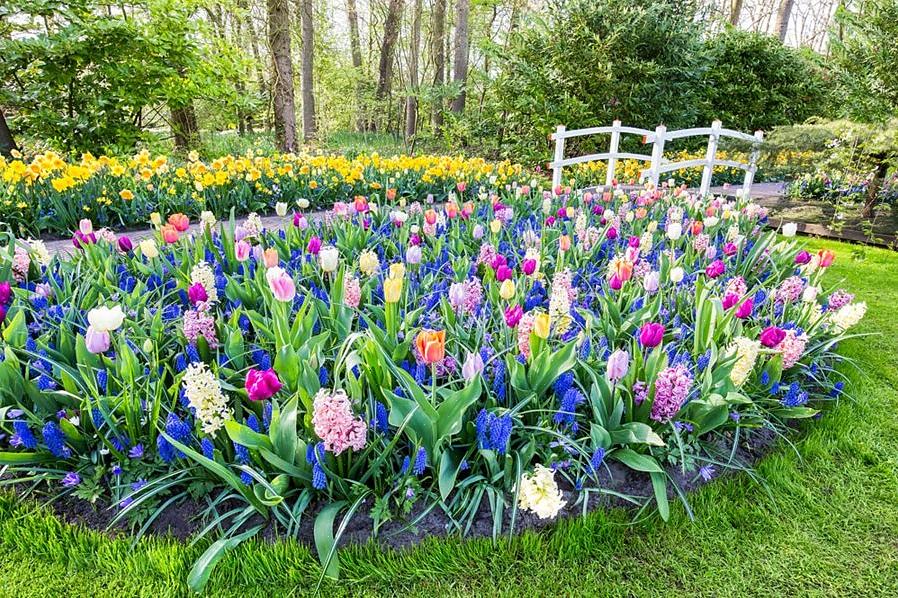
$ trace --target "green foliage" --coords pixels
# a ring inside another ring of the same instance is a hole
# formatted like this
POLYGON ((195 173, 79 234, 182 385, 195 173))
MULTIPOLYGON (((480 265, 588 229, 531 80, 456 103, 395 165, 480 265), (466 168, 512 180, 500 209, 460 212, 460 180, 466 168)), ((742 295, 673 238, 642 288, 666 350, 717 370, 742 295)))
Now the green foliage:
POLYGON ((882 121, 896 115, 898 111, 898 46, 894 43, 898 34, 898 0, 863 0, 855 11, 841 7, 836 16, 841 33, 833 39, 833 54, 840 71, 840 80, 847 100, 841 104, 843 116, 865 121, 882 121))
POLYGON ((775 126, 803 122, 809 117, 828 113, 830 109, 831 85, 826 76, 821 58, 808 50, 798 50, 784 45, 775 37, 728 27, 721 34, 708 38, 707 47, 710 64, 703 81, 706 123, 718 118, 729 128, 746 131, 768 130, 775 126))

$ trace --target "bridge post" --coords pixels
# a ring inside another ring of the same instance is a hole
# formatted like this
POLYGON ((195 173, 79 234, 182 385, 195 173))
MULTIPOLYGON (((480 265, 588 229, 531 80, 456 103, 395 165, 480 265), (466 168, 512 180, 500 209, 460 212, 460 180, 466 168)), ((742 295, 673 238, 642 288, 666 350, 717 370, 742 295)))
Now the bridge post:
POLYGON ((660 125, 656 127, 653 143, 652 157, 650 171, 650 180, 656 188, 659 183, 661 166, 663 161, 663 153, 665 141, 666 126, 660 125))
POLYGON ((760 156, 760 149, 764 136, 763 131, 760 130, 755 132, 754 136, 756 141, 753 145, 749 163, 749 167, 746 171, 742 189, 742 194, 743 198, 748 199, 750 198, 750 191, 757 168, 757 163, 760 156))
POLYGON ((613 122, 610 143, 605 185, 610 188, 613 184, 615 174, 617 158, 617 154, 619 150, 621 120, 614 120, 613 122))
POLYGON ((564 155, 565 139, 564 134, 567 128, 563 125, 558 125, 555 133, 553 137, 555 141, 555 148, 554 161, 552 167, 553 172, 552 183, 553 192, 562 184, 562 173, 563 167, 561 163, 564 159, 564 155))
POLYGON ((709 137, 705 158, 706 162, 704 166, 700 188, 700 192, 699 196, 703 198, 708 194, 712 181, 714 164, 719 138, 719 132, 722 127, 722 122, 719 120, 714 120, 711 126, 712 132, 709 137))

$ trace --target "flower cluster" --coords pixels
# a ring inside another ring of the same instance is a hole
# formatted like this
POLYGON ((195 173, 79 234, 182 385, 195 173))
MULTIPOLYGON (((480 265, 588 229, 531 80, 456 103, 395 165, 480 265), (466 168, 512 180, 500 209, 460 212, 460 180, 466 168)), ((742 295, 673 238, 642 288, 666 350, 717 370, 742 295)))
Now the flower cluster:
POLYGON ((323 442, 325 450, 338 455, 348 449, 359 451, 365 447, 367 427, 364 419, 355 416, 352 410, 352 405, 344 390, 337 390, 332 392, 327 389, 321 389, 314 398, 312 420, 315 433, 323 442))

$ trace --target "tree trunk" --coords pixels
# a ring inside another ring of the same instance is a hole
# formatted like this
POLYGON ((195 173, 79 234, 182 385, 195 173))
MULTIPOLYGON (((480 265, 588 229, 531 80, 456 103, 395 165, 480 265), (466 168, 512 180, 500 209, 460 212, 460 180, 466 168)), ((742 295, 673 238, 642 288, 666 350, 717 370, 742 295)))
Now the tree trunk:
POLYGON ((304 141, 308 141, 314 138, 316 131, 313 77, 314 39, 314 0, 302 0, 301 23, 302 49, 301 61, 302 77, 302 100, 303 134, 304 141))
POLYGON ((268 25, 269 43, 273 62, 274 90, 273 94, 275 135, 278 148, 286 153, 296 151, 296 124, 290 39, 290 18, 288 0, 268 0, 268 25))
POLYGON ((258 36, 253 21, 251 12, 248 8, 245 17, 245 26, 249 33, 249 40, 256 74, 260 97, 265 102, 264 119, 264 123, 266 130, 271 130, 271 120, 270 116, 271 102, 270 91, 267 84, 263 68, 263 64, 259 47, 258 36))
POLYGON ((176 150, 181 151, 188 151, 195 148, 198 144, 199 140, 199 134, 196 113, 192 102, 182 106, 178 105, 171 105, 171 127, 174 138, 174 145, 176 150))
POLYGON ((391 89, 394 53, 395 48, 398 37, 403 5, 403 0, 389 0, 387 15, 384 26, 384 35, 380 51, 378 83, 375 96, 379 103, 384 101, 390 93, 391 89))
POLYGON ((357 107, 356 129, 360 132, 364 132, 366 128, 366 119, 364 115, 364 100, 362 79, 363 73, 363 68, 359 28, 357 4, 356 0, 347 0, 346 5, 349 24, 351 59, 356 78, 355 88, 357 107))
POLYGON ((444 42, 446 18, 446 0, 434 0, 433 10, 432 41, 432 57, 434 65, 434 99, 432 109, 432 122, 435 134, 439 132, 443 123, 443 105, 441 96, 444 83, 445 55, 444 42))
POLYGON ((12 158, 12 151, 18 149, 10 129, 9 128, 3 112, 2 107, 0 107, 0 154, 8 158, 12 158))
POLYGON ((743 5, 743 0, 732 0, 731 5, 731 10, 729 20, 730 24, 734 26, 738 26, 739 22, 743 5))
POLYGON ((777 13, 777 19, 775 29, 778 36, 781 42, 784 42, 787 34, 790 18, 794 3, 794 0, 782 0, 777 13))
POLYGON ((454 70, 453 81, 460 89, 459 94, 451 101, 451 109, 453 113, 460 114, 464 112, 466 95, 465 89, 468 70, 469 39, 468 26, 470 7, 470 0, 457 0, 454 59, 454 70))
POLYGON ((885 156, 876 156, 877 164, 873 177, 868 185, 866 193, 866 199, 863 207, 862 218, 869 219, 873 217, 873 210, 879 200, 879 192, 888 173, 888 165, 885 160, 885 156))
POLYGON ((407 139, 414 137, 417 131, 417 97, 419 82, 418 78, 419 58, 419 51, 421 31, 422 0, 415 0, 413 11, 412 26, 412 36, 410 44, 409 87, 409 92, 406 99, 406 122, 405 135, 407 139))

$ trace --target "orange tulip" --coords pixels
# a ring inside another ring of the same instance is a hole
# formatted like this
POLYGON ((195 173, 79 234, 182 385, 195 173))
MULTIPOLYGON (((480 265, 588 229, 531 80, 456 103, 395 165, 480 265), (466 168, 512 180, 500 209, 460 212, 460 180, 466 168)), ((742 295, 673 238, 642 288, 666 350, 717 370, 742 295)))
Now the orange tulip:
POLYGON ((182 213, 176 213, 169 216, 168 221, 169 225, 173 227, 179 232, 184 232, 188 230, 189 226, 189 218, 182 213))
POLYGON ((167 244, 172 244, 178 241, 179 237, 179 234, 177 230, 174 226, 170 224, 165 224, 161 229, 161 233, 164 240, 167 244))
POLYGON ((559 239, 559 247, 561 251, 568 251, 571 246, 571 240, 570 236, 566 235, 562 235, 559 239))
POLYGON ((388 188, 386 191, 386 198, 389 202, 395 200, 397 194, 397 190, 394 188, 388 188))
POLYGON ((698 220, 693 220, 691 227, 691 231, 693 235, 698 235, 702 232, 703 228, 703 222, 698 220))
POLYGON ((369 208, 367 199, 363 196, 358 195, 354 199, 354 207, 357 213, 366 213, 369 208))
POLYGON ((450 219, 454 218, 458 215, 459 211, 459 206, 454 202, 448 202, 446 205, 446 210, 447 214, 450 219))
POLYGON ((266 268, 271 268, 278 265, 279 261, 279 256, 278 251, 274 248, 269 248, 264 251, 263 256, 263 261, 266 268))
POLYGON ((426 210, 424 214, 425 220, 429 225, 434 225, 437 219, 437 215, 436 211, 431 208, 431 209, 426 210))
POLYGON ((445 330, 436 331, 432 330, 422 330, 418 334, 415 340, 416 348, 426 364, 430 365, 442 361, 445 356, 445 330))

